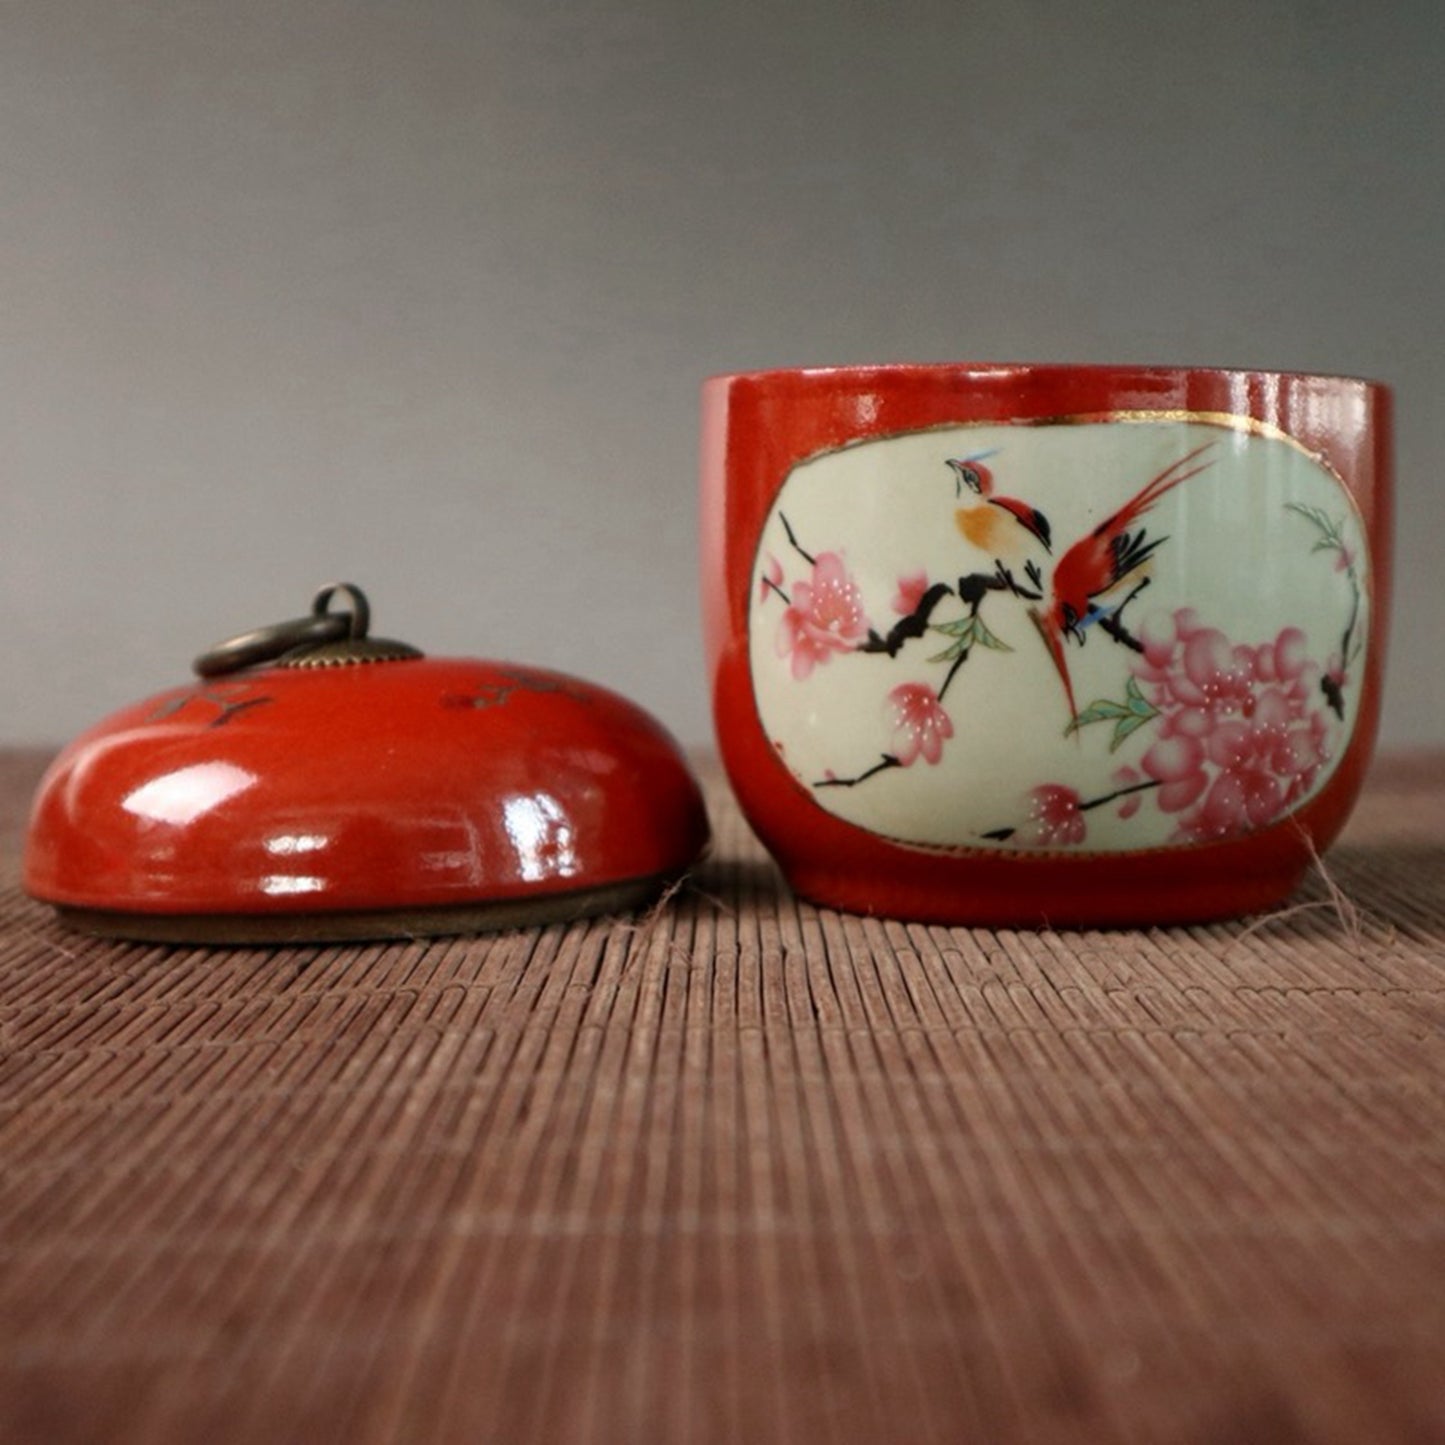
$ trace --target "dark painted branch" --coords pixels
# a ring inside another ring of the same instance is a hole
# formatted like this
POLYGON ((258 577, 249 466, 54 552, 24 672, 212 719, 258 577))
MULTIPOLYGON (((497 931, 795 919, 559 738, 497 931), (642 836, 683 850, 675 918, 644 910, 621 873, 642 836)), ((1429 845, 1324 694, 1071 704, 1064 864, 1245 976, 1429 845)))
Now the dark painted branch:
POLYGON ((830 777, 812 783, 815 788, 834 787, 852 787, 882 772, 901 766, 901 761, 897 756, 890 754, 883 754, 880 761, 870 768, 851 778, 830 777))
POLYGON ((1137 653, 1143 654, 1143 645, 1124 625, 1121 619, 1125 608, 1144 590, 1151 584, 1148 577, 1142 579, 1118 605, 1108 614, 1100 614, 1098 624, 1102 630, 1117 642, 1137 653))
MULTIPOLYGON (((1160 786, 1159 780, 1150 779, 1145 781, 1118 789, 1107 794, 1078 804, 1078 811, 1085 812, 1111 803, 1129 795, 1154 789, 1160 786)), ((979 835, 982 839, 996 841, 1006 841, 1018 831, 1013 825, 988 831, 979 835)))
POLYGON ((927 631, 931 614, 944 597, 952 594, 952 589, 945 583, 937 583, 927 589, 912 612, 895 624, 885 637, 870 627, 867 640, 857 646, 856 651, 871 653, 885 653, 890 657, 895 657, 907 641, 924 636, 927 631))
POLYGON ((1145 781, 1118 789, 1108 794, 1079 804, 1079 811, 1084 812, 1108 804, 1128 795, 1150 790, 1161 786, 1158 779, 1150 779, 1145 781))
POLYGON ((816 565, 816 557, 808 552, 799 544, 793 531, 785 515, 779 512, 779 518, 789 542, 795 551, 810 565, 816 565))

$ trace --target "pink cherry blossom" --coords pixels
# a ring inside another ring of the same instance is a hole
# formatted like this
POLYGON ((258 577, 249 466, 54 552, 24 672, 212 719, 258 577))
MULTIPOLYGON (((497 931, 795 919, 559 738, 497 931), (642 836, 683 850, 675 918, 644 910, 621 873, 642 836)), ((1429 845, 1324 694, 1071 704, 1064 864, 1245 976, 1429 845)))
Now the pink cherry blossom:
POLYGON ((907 576, 899 576, 897 583, 897 590, 891 604, 895 613, 904 616, 911 615, 917 608, 929 586, 927 572, 920 570, 907 576))
POLYGON ((822 552, 815 558, 810 580, 797 582, 792 589, 792 600, 780 623, 776 643, 778 656, 790 656, 792 676, 799 681, 808 677, 817 664, 824 663, 835 653, 849 651, 866 636, 867 624, 859 590, 837 552, 822 552))
POLYGON ((926 683, 916 682, 902 684, 894 688, 888 695, 894 730, 895 755, 902 766, 911 766, 921 755, 928 764, 935 765, 940 761, 944 742, 955 734, 952 720, 940 702, 934 689, 926 683))
POLYGON ((1179 812, 1193 804, 1207 788, 1208 779, 1204 769, 1204 748, 1197 738, 1186 735, 1160 736, 1146 753, 1142 761, 1143 773, 1162 784, 1155 794, 1158 807, 1165 812, 1179 812))
POLYGON ((1081 809, 1082 797, 1076 790, 1062 784, 1052 783, 1035 787, 1029 794, 1029 818, 1014 834, 1015 841, 1027 846, 1044 847, 1072 846, 1084 842, 1087 831, 1086 820, 1081 809))
POLYGON ((1233 643, 1219 630, 1202 625, 1192 609, 1181 609, 1172 615, 1152 615, 1141 628, 1142 653, 1132 667, 1145 698, 1159 713, 1158 731, 1140 763, 1144 775, 1160 784, 1153 794, 1161 811, 1180 815, 1178 838, 1182 841, 1214 841, 1241 835, 1273 822, 1306 796, 1330 754, 1330 729, 1320 703, 1322 670, 1308 656, 1308 639, 1298 627, 1284 627, 1273 640, 1255 645, 1233 643))
MULTIPOLYGON (((1138 770, 1131 766, 1124 765, 1115 770, 1111 777, 1112 786, 1117 791, 1136 787, 1144 780, 1138 770)), ((1118 800, 1117 814, 1120 819, 1129 819, 1140 809, 1143 800, 1142 792, 1132 792, 1118 800)))
POLYGON ((1281 631, 1274 645, 1275 673, 1280 680, 1289 681, 1298 678, 1307 662, 1306 639, 1302 631, 1294 627, 1287 627, 1281 631))

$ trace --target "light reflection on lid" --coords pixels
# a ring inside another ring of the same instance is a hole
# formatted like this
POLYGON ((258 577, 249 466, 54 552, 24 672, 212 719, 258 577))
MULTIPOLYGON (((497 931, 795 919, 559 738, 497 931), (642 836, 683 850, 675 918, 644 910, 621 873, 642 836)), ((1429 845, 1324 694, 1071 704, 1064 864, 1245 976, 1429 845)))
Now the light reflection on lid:
POLYGON ((319 876, 274 874, 263 877, 260 881, 261 891, 271 896, 303 894, 323 891, 327 886, 327 880, 319 876))
POLYGON ((550 794, 538 793, 508 797, 503 806, 506 831, 514 846, 523 880, 530 882, 556 877, 571 877, 579 868, 575 847, 574 830, 561 805, 550 794))
POLYGON ((256 774, 230 763, 218 760, 187 766, 144 783, 125 797, 121 806, 128 812, 147 821, 175 824, 188 824, 253 786, 258 780, 256 774))
POLYGON ((310 833, 294 834, 276 834, 265 840, 265 848, 268 853, 279 856, 288 856, 318 851, 327 847, 330 841, 326 835, 310 833))

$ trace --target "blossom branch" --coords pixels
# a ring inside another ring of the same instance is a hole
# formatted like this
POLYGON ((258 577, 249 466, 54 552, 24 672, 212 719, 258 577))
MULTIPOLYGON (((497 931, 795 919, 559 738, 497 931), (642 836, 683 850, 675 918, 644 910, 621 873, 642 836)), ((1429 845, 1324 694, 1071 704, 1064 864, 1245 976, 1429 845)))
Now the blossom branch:
POLYGON ((885 753, 880 756, 880 761, 857 775, 850 777, 840 777, 831 775, 813 783, 814 788, 835 787, 853 787, 883 772, 903 766, 901 758, 893 754, 885 753))
MULTIPOLYGON (((1045 828, 1058 830, 1066 835, 1059 841, 1080 841, 1083 837, 1082 818, 1072 836, 1067 831, 1070 820, 1088 811, 1113 803, 1123 798, 1160 787, 1158 779, 1149 779, 1118 788, 1106 794, 1089 800, 1082 800, 1070 789, 1058 787, 1035 790, 1050 795, 1042 800, 1035 799, 1036 809, 1045 828)), ((1002 842, 1011 839, 1019 831, 1017 826, 1009 826, 984 832, 980 835, 983 839, 1002 842)))
POLYGON ((1320 687, 1330 708, 1340 720, 1344 719, 1344 693, 1345 669, 1353 659, 1351 648, 1354 633, 1359 617, 1361 594, 1354 560, 1342 547, 1341 554, 1346 560, 1345 569, 1350 583, 1352 596, 1351 612, 1342 636, 1337 670, 1327 670, 1321 678, 1320 687))
POLYGON ((1103 796, 1078 803, 1079 812, 1086 812, 1097 807, 1104 806, 1126 796, 1150 790, 1160 786, 1160 779, 1149 779, 1119 788, 1103 796))
POLYGON ((1354 550, 1346 541, 1343 530, 1343 521, 1332 517, 1320 508, 1296 502, 1286 503, 1286 509, 1304 517, 1320 534, 1312 550, 1336 553, 1336 569, 1345 571, 1351 588, 1351 611, 1343 633, 1337 662, 1327 669, 1319 685, 1330 709, 1340 720, 1344 719, 1344 696, 1345 670, 1352 661, 1359 645, 1353 636, 1360 616, 1361 592, 1354 550))
POLYGON ((1144 650, 1142 642, 1125 627, 1121 619, 1125 608, 1144 590, 1150 585, 1150 578, 1144 577, 1119 604, 1107 613, 1101 612, 1098 618, 1099 627, 1115 641, 1135 652, 1142 654, 1144 650))
POLYGON ((886 653, 890 658, 896 657, 907 641, 923 637, 928 630, 930 616, 939 603, 947 596, 953 595, 953 588, 944 583, 936 583, 926 590, 913 610, 893 626, 885 636, 880 635, 875 628, 869 627, 867 639, 856 647, 856 651, 868 653, 886 653))
POLYGON ((779 519, 790 544, 797 553, 810 565, 816 565, 816 557, 804 549, 797 540, 792 528, 785 515, 779 512, 779 519))

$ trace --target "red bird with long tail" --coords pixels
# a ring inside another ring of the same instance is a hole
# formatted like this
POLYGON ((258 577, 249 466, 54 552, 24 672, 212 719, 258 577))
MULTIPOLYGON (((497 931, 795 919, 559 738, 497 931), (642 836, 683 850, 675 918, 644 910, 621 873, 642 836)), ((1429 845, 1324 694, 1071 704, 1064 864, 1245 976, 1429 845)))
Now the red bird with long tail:
POLYGON ((1131 534, 1130 528, 1168 492, 1213 465, 1210 460, 1191 466, 1214 442, 1198 447, 1160 472, 1122 507, 1063 552, 1052 574, 1046 609, 1030 608, 1029 613, 1042 637, 1063 684, 1072 722, 1078 715, 1064 644, 1070 636, 1084 642, 1084 626, 1112 615, 1093 601, 1109 592, 1141 567, 1166 538, 1147 539, 1143 527, 1131 534))

